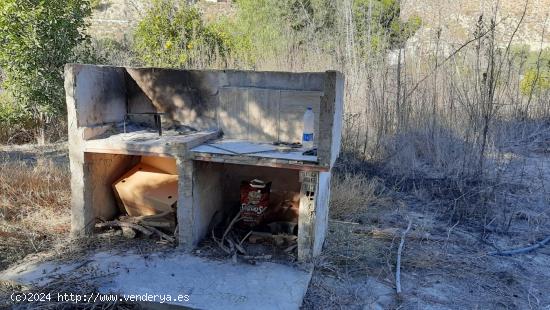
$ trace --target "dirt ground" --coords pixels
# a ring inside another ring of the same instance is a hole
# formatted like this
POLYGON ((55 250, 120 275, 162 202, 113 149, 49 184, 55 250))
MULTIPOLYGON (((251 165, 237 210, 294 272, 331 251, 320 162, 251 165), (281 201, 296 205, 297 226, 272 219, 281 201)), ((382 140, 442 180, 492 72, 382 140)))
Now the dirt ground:
MULTIPOLYGON (((466 190, 459 196, 447 193, 452 189, 444 178, 431 177, 401 180, 398 184, 380 172, 364 173, 347 180, 336 174, 333 182, 333 191, 352 186, 358 179, 369 183, 376 182, 379 189, 343 203, 354 204, 349 216, 333 216, 329 222, 329 230, 323 253, 315 262, 316 268, 302 308, 309 309, 550 309, 550 244, 529 253, 510 256, 488 255, 489 252, 525 246, 550 236, 550 152, 547 139, 544 144, 529 148, 512 146, 504 149, 496 158, 506 164, 494 166, 499 181, 489 186, 466 190), (402 234, 410 220, 412 229, 406 234, 401 265, 401 281, 403 293, 398 297, 395 292, 395 271, 397 251, 402 234), (482 219, 462 216, 457 212, 468 201, 468 214, 476 214, 476 209, 489 208, 482 219), (488 188, 493 191, 490 200, 463 199, 488 188)), ((1 162, 14 162, 30 169, 44 161, 68 168, 66 144, 43 146, 0 147, 1 162)), ((2 248, 0 269, 17 262, 23 254, 52 251, 53 244, 67 237, 67 230, 55 226, 43 234, 59 233, 56 237, 30 238, 43 244, 35 244, 16 253, 2 248)), ((7 218, 0 215, 0 245, 12 244, 18 234, 14 227, 19 223, 34 218, 29 214, 25 217, 7 218)), ((67 204, 64 213, 56 213, 58 225, 65 228, 69 220, 67 204)), ((7 209, 9 198, 4 191, 0 195, 1 208, 7 209)))
MULTIPOLYGON (((544 139, 542 144, 527 148, 518 146, 504 148, 499 158, 507 162, 498 166, 498 184, 494 184, 494 200, 484 202, 489 211, 483 220, 448 216, 457 201, 448 198, 444 179, 434 179, 423 186, 400 186, 401 190, 390 190, 379 196, 385 196, 385 202, 366 205, 362 214, 351 222, 332 220, 324 252, 319 261, 304 304, 304 308, 389 309, 550 309, 550 245, 528 253, 509 256, 487 255, 491 252, 527 246, 550 236, 550 153, 548 147, 550 139, 544 139), (405 238, 401 269, 402 294, 398 297, 395 292, 395 263, 402 232, 407 226, 408 220, 412 221, 412 228, 405 238)), ((473 205, 467 208, 483 208, 479 200, 472 200, 473 205)))

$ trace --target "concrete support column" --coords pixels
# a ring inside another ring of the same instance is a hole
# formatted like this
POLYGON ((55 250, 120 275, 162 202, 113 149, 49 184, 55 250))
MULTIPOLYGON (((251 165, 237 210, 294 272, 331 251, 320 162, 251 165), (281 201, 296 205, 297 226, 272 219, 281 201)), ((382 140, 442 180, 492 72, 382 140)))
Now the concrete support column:
POLYGON ((300 171, 300 177, 301 187, 300 192, 298 234, 298 259, 301 261, 309 261, 313 256, 313 244, 315 236, 316 201, 316 197, 318 189, 318 179, 319 173, 315 171, 300 171))
POLYGON ((178 229, 179 245, 186 251, 192 251, 198 241, 196 225, 197 224, 195 220, 197 211, 193 202, 193 186, 194 164, 192 160, 182 157, 178 157, 176 160, 178 169, 179 177, 178 193, 177 214, 178 229))
POLYGON ((314 234, 313 247, 312 249, 314 257, 318 256, 321 252, 325 239, 328 226, 329 209, 330 197, 330 192, 331 172, 319 172, 318 183, 318 188, 316 197, 315 214, 315 230, 314 234))
POLYGON ((71 233, 74 237, 89 235, 93 232, 95 222, 94 217, 94 213, 91 196, 89 171, 87 164, 85 163, 84 152, 80 150, 73 150, 69 153, 71 176, 71 233))
POLYGON ((300 199, 298 242, 298 259, 301 261, 308 261, 320 254, 326 236, 326 232, 328 225, 328 215, 330 196, 330 186, 331 172, 308 172, 302 171, 300 175, 301 184, 300 199))

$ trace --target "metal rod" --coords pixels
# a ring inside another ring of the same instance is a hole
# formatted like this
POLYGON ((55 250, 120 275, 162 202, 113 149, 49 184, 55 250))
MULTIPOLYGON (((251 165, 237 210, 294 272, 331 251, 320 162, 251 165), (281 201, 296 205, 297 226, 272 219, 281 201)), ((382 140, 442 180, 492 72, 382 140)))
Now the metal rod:
POLYGON ((167 114, 163 112, 140 112, 138 113, 126 113, 125 117, 124 118, 124 131, 126 134, 126 120, 128 116, 133 115, 152 115, 154 119, 154 124, 155 126, 158 131, 159 136, 162 136, 162 124, 161 115, 167 114))
POLYGON ((155 124, 156 124, 158 130, 159 136, 162 136, 162 127, 160 114, 155 114, 154 116, 155 120, 155 124))

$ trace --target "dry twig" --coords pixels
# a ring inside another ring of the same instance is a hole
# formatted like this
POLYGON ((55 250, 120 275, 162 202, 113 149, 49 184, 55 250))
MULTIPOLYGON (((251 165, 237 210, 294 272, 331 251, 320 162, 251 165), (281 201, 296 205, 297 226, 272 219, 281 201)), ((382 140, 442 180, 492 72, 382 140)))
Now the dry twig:
POLYGON ((530 246, 519 248, 501 251, 496 251, 490 252, 487 254, 491 255, 508 256, 509 256, 517 254, 523 254, 528 253, 544 246, 548 243, 550 242, 550 236, 548 236, 548 237, 530 246))
POLYGON ((110 221, 101 223, 97 223, 95 226, 98 228, 104 228, 109 227, 107 228, 118 227, 126 227, 131 228, 140 232, 147 236, 148 236, 152 235, 152 231, 139 225, 131 223, 114 220, 115 221, 110 221))
POLYGON ((398 249, 397 257, 396 270, 396 291, 399 296, 402 292, 401 285, 401 279, 400 275, 401 275, 400 269, 401 265, 401 258, 404 245, 405 241, 406 234, 408 233, 411 228, 412 224, 412 220, 409 219, 409 222, 407 228, 403 233, 401 237, 401 240, 398 249))
POLYGON ((168 235, 159 230, 154 227, 150 226, 143 226, 145 227, 162 238, 170 242, 175 242, 175 237, 171 236, 168 235))

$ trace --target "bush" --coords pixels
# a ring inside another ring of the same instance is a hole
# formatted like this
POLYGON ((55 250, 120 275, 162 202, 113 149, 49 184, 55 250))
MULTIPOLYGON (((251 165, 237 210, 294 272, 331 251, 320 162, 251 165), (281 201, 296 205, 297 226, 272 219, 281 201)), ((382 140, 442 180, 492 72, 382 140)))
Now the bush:
POLYGON ((148 66, 171 67, 181 67, 188 66, 194 58, 205 52, 210 55, 217 53, 222 57, 228 55, 230 48, 229 39, 220 28, 209 27, 204 24, 198 10, 194 7, 187 5, 185 1, 171 0, 155 0, 145 14, 145 16, 138 24, 134 34, 134 48, 137 58, 148 66))
POLYGON ((369 211, 369 208, 375 205, 382 206, 391 205, 392 201, 384 184, 381 179, 369 177, 361 174, 345 173, 343 174, 339 173, 334 176, 331 188, 331 205, 330 214, 332 218, 351 221, 357 221, 369 211))
MULTIPOLYGON (((22 111, 36 119, 43 128, 51 117, 60 115, 65 110, 63 80, 63 68, 65 64, 74 60, 74 48, 88 39, 85 30, 86 24, 85 20, 91 13, 89 0, 60 0, 54 1, 22 0, 1 0, 0 5, 0 66, 3 70, 4 81, 3 85, 17 101, 17 106, 22 107, 22 111)), ((45 133, 42 129, 42 140, 45 133)), ((7 114, 12 115, 12 111, 7 114)))
POLYGON ((80 45, 75 51, 75 56, 78 63, 89 63, 106 65, 125 66, 130 66, 141 65, 132 52, 132 46, 130 41, 126 40, 119 41, 109 38, 91 38, 91 40, 80 45))
POLYGON ((546 91, 550 90, 550 48, 548 48, 536 51, 531 51, 529 46, 525 45, 517 45, 512 47, 512 54, 515 65, 519 68, 522 73, 519 88, 522 95, 527 96, 531 96, 538 97, 546 91))
POLYGON ((532 93, 534 95, 539 95, 545 91, 550 90, 550 72, 548 68, 538 69, 528 69, 525 73, 523 78, 520 83, 520 90, 523 95, 528 96, 532 93))
MULTIPOLYGON (((337 54, 346 26, 342 24, 341 15, 345 8, 342 2, 327 0, 282 0, 278 1, 258 0, 236 0, 237 13, 234 17, 222 21, 223 27, 230 35, 233 46, 233 55, 251 65, 257 64, 264 60, 282 55, 290 54, 296 55, 298 51, 310 51, 321 52, 333 55, 337 54)), ((421 21, 418 17, 414 17, 407 21, 401 21, 399 1, 394 0, 354 0, 352 7, 355 28, 354 33, 356 45, 356 50, 362 57, 366 56, 364 51, 373 49, 378 51, 399 46, 414 33, 420 26, 421 21)))
POLYGON ((392 0, 355 0, 353 3, 353 13, 356 24, 356 40, 358 43, 359 52, 363 52, 370 49, 381 50, 388 48, 398 48, 410 37, 418 30, 421 24, 421 19, 415 15, 406 21, 402 21, 400 17, 400 1, 392 0))
POLYGON ((33 137, 33 129, 36 125, 36 123, 22 105, 17 104, 14 98, 7 92, 0 92, 0 143, 9 143, 16 142, 21 143, 30 142, 33 137))

